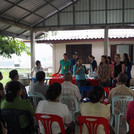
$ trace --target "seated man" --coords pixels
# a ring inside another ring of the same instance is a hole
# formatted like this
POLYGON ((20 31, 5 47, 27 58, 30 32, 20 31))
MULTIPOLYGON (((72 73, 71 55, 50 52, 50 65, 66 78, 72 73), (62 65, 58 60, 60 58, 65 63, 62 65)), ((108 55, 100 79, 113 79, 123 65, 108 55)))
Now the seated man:
POLYGON ((78 87, 71 82, 72 80, 72 74, 70 72, 66 72, 64 76, 65 81, 61 84, 62 88, 62 94, 68 94, 76 96, 79 102, 81 99, 81 95, 79 91, 78 87))
MULTIPOLYGON (((134 98, 134 95, 132 89, 129 88, 125 86, 125 84, 127 80, 127 75, 124 73, 120 73, 117 78, 118 86, 112 89, 109 95, 108 100, 109 103, 112 103, 112 98, 116 96, 122 95, 131 96, 134 98)), ((123 117, 121 117, 120 122, 120 128, 124 128, 123 129, 119 129, 119 134, 126 133, 126 126, 125 128, 126 124, 126 119, 123 117)), ((115 113, 118 114, 120 112, 119 109, 118 103, 115 103, 115 113)))
POLYGON ((36 75, 37 83, 33 84, 31 87, 31 88, 30 92, 38 92, 44 95, 44 97, 48 88, 48 87, 49 86, 44 84, 45 78, 45 73, 42 71, 40 71, 36 73, 36 75))
POLYGON ((132 89, 129 88, 125 86, 125 84, 127 80, 127 75, 124 73, 120 73, 118 76, 117 80, 118 84, 119 85, 111 90, 108 98, 108 102, 111 103, 112 103, 112 98, 115 96, 123 95, 132 96, 134 97, 134 95, 132 89))

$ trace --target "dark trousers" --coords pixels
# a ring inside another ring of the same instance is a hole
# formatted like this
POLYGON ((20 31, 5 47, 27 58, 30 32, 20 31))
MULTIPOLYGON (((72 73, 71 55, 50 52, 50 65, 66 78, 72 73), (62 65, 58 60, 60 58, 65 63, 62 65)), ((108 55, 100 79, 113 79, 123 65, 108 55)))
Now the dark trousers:
MULTIPOLYGON (((75 134, 75 123, 73 122, 71 122, 71 125, 65 130, 66 132, 66 134, 70 134, 74 133, 75 134)), ((58 133, 61 134, 63 133, 58 133)))
POLYGON ((84 80, 76 80, 76 85, 77 85, 79 89, 79 91, 81 86, 86 86, 87 84, 87 80, 86 79, 84 80))

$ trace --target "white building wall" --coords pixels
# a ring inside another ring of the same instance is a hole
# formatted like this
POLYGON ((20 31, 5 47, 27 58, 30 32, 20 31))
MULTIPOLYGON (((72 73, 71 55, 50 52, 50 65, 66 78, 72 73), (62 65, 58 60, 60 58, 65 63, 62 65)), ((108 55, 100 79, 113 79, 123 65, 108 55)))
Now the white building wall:
MULTIPOLYGON (((92 55, 96 57, 95 58, 98 64, 98 66, 101 60, 101 55, 105 54, 104 53, 104 42, 102 41, 93 41, 91 42, 81 42, 63 43, 53 44, 53 72, 56 73, 58 71, 59 67, 59 63, 62 58, 63 60, 63 55, 66 51, 66 43, 67 45, 71 44, 70 45, 74 44, 78 45, 79 44, 92 44, 92 55)), ((109 43, 110 45, 123 44, 134 44, 134 40, 133 42, 131 41, 110 41, 109 43)), ((134 67, 133 65, 132 74, 133 79, 134 77, 134 67)), ((89 68, 89 64, 85 65, 89 68)), ((109 49, 110 51, 110 48, 109 49)))

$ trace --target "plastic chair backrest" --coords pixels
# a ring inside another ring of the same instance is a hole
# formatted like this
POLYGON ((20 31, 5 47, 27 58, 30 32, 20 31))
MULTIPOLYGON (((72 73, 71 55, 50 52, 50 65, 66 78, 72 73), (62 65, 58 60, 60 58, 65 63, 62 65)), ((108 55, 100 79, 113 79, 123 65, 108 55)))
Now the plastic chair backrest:
POLYGON ((131 119, 129 122, 129 134, 134 134, 134 119, 131 119))
POLYGON ((93 86, 84 86, 80 87, 80 90, 82 98, 84 97, 88 97, 93 88, 93 86))
POLYGON ((72 111, 78 112, 79 110, 79 106, 78 101, 76 97, 77 96, 66 94, 62 94, 59 99, 60 102, 67 105, 69 110, 72 111))
POLYGON ((106 98, 108 98, 109 94, 109 93, 113 87, 104 87, 105 97, 106 98))
POLYGON ((80 133, 82 134, 82 124, 84 123, 88 129, 89 133, 90 134, 97 134, 97 129, 99 125, 103 125, 104 127, 105 134, 109 134, 109 124, 107 119, 103 117, 99 117, 85 116, 79 116, 78 119, 79 124, 80 128, 80 133))
POLYGON ((48 114, 44 114, 37 113, 36 112, 35 117, 38 123, 39 123, 40 120, 43 125, 45 130, 45 134, 53 134, 52 131, 52 123, 57 122, 58 123, 61 130, 61 133, 64 134, 65 134, 65 130, 64 125, 62 118, 56 115, 48 114))
POLYGON ((26 116, 27 120, 28 120, 31 127, 29 129, 32 133, 33 127, 34 122, 32 117, 29 111, 20 110, 10 109, 3 109, 2 108, 1 113, 3 117, 5 122, 6 122, 7 126, 7 134, 22 134, 20 122, 20 118, 19 120, 20 116, 24 115, 22 116, 26 116))
POLYGON ((121 96, 117 96, 113 97, 112 102, 112 114, 117 115, 115 112, 115 111, 116 104, 119 111, 119 113, 117 114, 122 115, 126 115, 126 111, 128 103, 133 100, 133 97, 132 96, 120 95, 121 96))
POLYGON ((34 105, 37 105, 40 100, 45 100, 45 96, 43 94, 36 92, 29 92, 28 95, 30 98, 30 100, 32 100, 34 105))

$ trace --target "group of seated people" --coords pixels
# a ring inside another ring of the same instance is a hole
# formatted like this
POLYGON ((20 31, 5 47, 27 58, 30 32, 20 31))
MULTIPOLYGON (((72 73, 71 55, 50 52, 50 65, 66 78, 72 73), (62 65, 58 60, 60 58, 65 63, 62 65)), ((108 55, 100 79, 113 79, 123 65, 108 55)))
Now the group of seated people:
MULTIPOLYGON (((28 97, 25 87, 18 81, 19 77, 17 70, 12 70, 9 74, 11 81, 6 84, 5 89, 2 84, 1 82, 0 84, 0 88, 1 110, 4 109, 13 109, 26 110, 30 112, 32 117, 33 115, 34 117, 34 113, 39 113, 52 114, 60 116, 63 120, 65 128, 67 134, 75 133, 75 124, 76 123, 71 120, 70 112, 67 105, 60 102, 59 101, 60 96, 65 95, 75 95, 79 104, 80 114, 82 116, 90 116, 103 117, 109 120, 110 120, 110 113, 111 115, 110 107, 109 105, 105 105, 103 104, 104 92, 104 88, 100 86, 94 86, 88 97, 89 101, 87 102, 80 101, 84 98, 81 98, 81 94, 79 89, 77 85, 72 84, 72 74, 69 72, 65 72, 64 77, 65 81, 61 84, 55 83, 48 85, 44 84, 45 77, 45 73, 43 71, 39 71, 36 73, 37 83, 33 84, 30 89, 30 92, 38 92, 44 95, 46 99, 47 100, 41 100, 38 104, 35 111, 28 97)), ((120 73, 117 78, 117 80, 118 86, 112 89, 109 94, 108 99, 109 104, 113 103, 112 102, 112 98, 115 96, 121 95, 125 95, 134 97, 134 94, 132 90, 125 85, 127 80, 127 75, 124 73, 120 73)), ((30 131, 29 129, 31 124, 24 118, 20 118, 20 123, 22 131, 25 134, 25 133, 30 131)), ((129 122, 134 116, 133 112, 134 110, 133 105, 134 107, 134 101, 133 101, 128 104, 127 115, 127 122, 129 122)), ((6 129, 6 125, 4 123, 1 114, 0 119, 1 122, 0 127, 1 134, 3 133, 5 134, 4 131, 6 129)), ((58 125, 54 124, 52 129, 54 134, 60 134, 61 132, 58 125)), ((100 126, 98 130, 97 128, 97 133, 100 134, 104 134, 104 128, 100 126)), ((45 134, 44 129, 41 123, 39 124, 40 132, 41 134, 45 134)), ((88 130, 85 125, 83 128, 83 134, 88 134, 88 130)), ((110 134, 114 133, 112 127, 110 127, 110 134)), ((0 80, 3 78, 2 73, 0 73, 0 80)))

